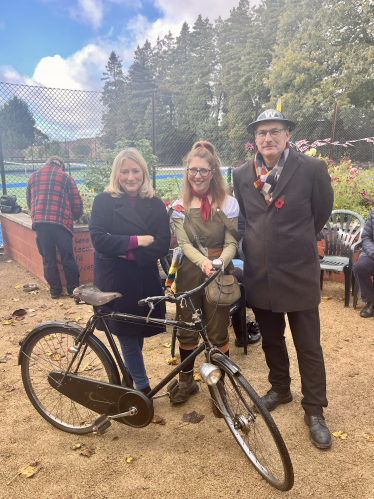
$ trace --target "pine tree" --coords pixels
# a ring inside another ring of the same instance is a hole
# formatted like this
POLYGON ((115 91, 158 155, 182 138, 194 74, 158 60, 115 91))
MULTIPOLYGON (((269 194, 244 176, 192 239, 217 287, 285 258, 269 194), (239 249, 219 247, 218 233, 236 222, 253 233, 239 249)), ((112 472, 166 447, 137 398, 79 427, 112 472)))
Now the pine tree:
POLYGON ((125 86, 125 78, 123 74, 121 61, 114 51, 112 51, 106 66, 106 72, 103 73, 104 77, 100 79, 105 82, 102 95, 102 102, 105 108, 105 111, 102 117, 103 133, 101 140, 102 146, 113 149, 117 141, 124 137, 124 122, 129 127, 128 114, 126 111, 125 86))
POLYGON ((0 109, 0 131, 2 142, 2 147, 5 149, 25 149, 34 143, 34 131, 35 121, 32 114, 29 109, 27 103, 15 96, 0 109))

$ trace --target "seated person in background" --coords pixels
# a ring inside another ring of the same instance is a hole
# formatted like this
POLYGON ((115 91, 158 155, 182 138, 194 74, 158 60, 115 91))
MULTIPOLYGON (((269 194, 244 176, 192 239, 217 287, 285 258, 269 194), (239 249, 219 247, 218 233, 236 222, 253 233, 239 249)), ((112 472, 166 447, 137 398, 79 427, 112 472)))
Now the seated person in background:
POLYGON ((362 234, 362 250, 357 261, 354 265, 353 270, 355 278, 359 285, 361 292, 361 297, 363 302, 366 302, 366 304, 360 313, 360 317, 367 318, 374 316, 374 289, 371 277, 374 276, 374 210, 371 210, 362 234))
MULTIPOLYGON (((241 323, 241 316, 240 309, 233 314, 231 318, 234 331, 236 337, 235 341, 235 345, 238 349, 244 347, 241 323)), ((253 344, 258 342, 261 338, 261 333, 258 324, 246 318, 247 330, 247 344, 253 344)), ((239 234, 243 237, 245 228, 245 220, 240 212, 238 220, 238 230, 239 234)), ((234 266, 234 275, 239 283, 243 283, 243 268, 234 266)), ((241 247, 242 239, 239 243, 238 251, 236 257, 243 261, 244 261, 244 256, 241 247)))

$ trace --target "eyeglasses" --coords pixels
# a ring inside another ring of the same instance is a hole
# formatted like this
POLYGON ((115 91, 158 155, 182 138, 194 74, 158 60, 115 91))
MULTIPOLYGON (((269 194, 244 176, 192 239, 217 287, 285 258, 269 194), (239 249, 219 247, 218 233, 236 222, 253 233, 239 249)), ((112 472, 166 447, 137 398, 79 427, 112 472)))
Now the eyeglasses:
POLYGON ((212 170, 204 169, 205 168, 200 169, 192 168, 193 169, 187 168, 188 174, 193 177, 195 177, 199 171, 201 177, 207 177, 212 170))
POLYGON ((264 139, 267 135, 269 133, 271 137, 279 137, 282 131, 287 130, 284 128, 280 128, 282 129, 261 130, 259 130, 255 131, 255 136, 259 138, 264 139))

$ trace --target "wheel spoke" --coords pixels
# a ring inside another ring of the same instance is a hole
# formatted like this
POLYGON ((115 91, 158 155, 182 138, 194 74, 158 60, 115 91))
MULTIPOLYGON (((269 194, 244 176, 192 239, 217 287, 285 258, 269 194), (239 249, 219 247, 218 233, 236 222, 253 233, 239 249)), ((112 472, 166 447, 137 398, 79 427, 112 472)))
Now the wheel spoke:
MULTIPOLYGON (((32 338, 23 353, 22 364, 22 376, 26 391, 35 408, 47 421, 61 429, 74 433, 86 433, 93 430, 90 424, 97 416, 95 412, 72 400, 58 391, 49 383, 48 378, 52 378, 51 371, 65 372, 70 364, 74 354, 68 352, 68 347, 74 345, 78 333, 74 330, 67 330, 56 326, 54 330, 50 329, 47 333, 40 331, 32 338)), ((98 346, 93 337, 90 337, 83 358, 81 354, 76 358, 70 372, 78 376, 82 376, 89 379, 99 379, 112 383, 118 383, 118 375, 113 372, 111 365, 98 346), (81 367, 76 371, 78 365, 81 367)))

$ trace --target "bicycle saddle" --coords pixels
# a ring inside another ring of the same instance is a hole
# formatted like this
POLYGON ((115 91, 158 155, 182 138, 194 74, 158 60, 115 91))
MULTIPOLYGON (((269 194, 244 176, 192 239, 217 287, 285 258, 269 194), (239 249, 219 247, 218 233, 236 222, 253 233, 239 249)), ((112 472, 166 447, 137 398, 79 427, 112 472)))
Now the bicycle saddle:
POLYGON ((122 294, 115 292, 103 292, 95 286, 91 284, 86 284, 78 287, 74 289, 73 294, 74 298, 77 300, 79 299, 87 304, 95 306, 99 306, 107 303, 117 298, 121 298, 122 294))

